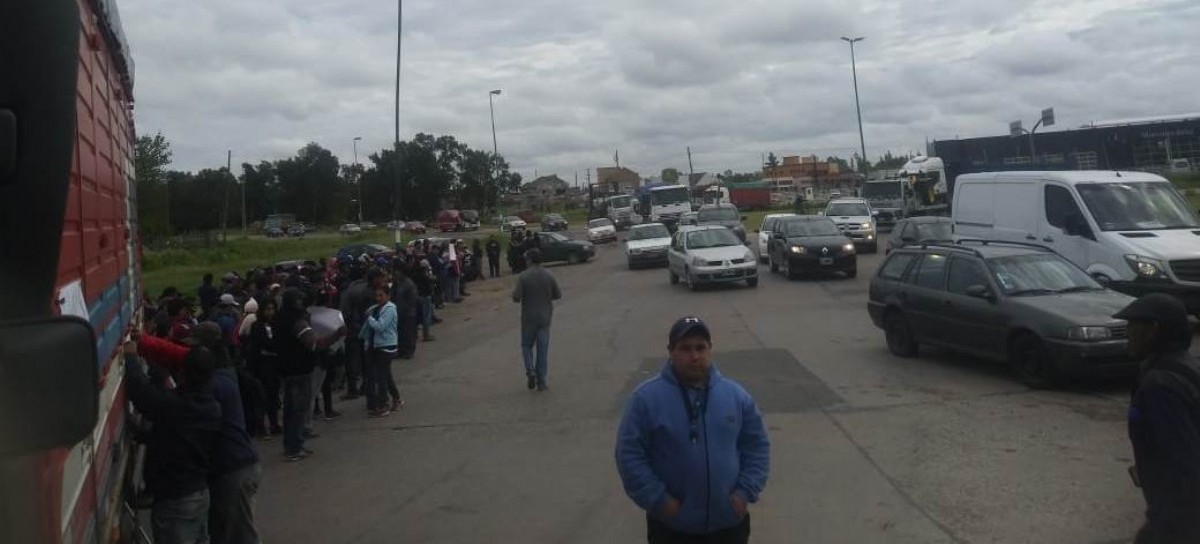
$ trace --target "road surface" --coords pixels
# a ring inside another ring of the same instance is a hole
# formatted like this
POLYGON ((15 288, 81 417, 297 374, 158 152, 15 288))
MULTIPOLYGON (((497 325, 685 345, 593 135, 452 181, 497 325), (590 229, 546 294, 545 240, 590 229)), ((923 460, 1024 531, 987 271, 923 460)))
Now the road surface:
POLYGON ((551 267, 565 294, 555 313, 550 349, 550 391, 528 392, 520 359, 518 309, 508 298, 511 276, 475 284, 467 303, 447 306, 435 342, 421 344, 416 361, 396 362, 395 373, 408 407, 386 419, 367 419, 362 402, 342 402, 340 421, 314 423, 322 436, 308 443, 317 454, 301 463, 283 463, 280 440, 260 443, 266 475, 258 498, 258 520, 265 542, 374 543, 612 543, 645 541, 645 517, 624 495, 613 461, 614 436, 627 394, 665 362, 667 327, 681 315, 701 315, 713 330, 716 365, 751 391, 764 413, 772 442, 771 475, 760 502, 751 506, 753 542, 1100 543, 1131 541, 1145 505, 1125 472, 1133 458, 1123 423, 1129 383, 1091 383, 1056 392, 1028 390, 1000 366, 929 348, 910 361, 891 357, 865 309, 869 279, 883 255, 860 255, 860 278, 787 281, 763 268, 759 287, 715 287, 697 292, 669 285, 665 269, 627 271, 619 244, 609 244, 585 265, 551 267))

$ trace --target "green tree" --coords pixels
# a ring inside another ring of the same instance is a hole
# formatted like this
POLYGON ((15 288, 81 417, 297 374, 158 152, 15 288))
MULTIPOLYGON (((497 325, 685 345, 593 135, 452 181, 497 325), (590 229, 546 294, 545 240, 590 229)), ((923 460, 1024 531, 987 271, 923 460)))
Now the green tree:
POLYGON ((767 158, 767 167, 774 168, 779 166, 779 160, 773 152, 769 152, 767 158))
POLYGON ((901 168, 911 157, 905 156, 893 156, 889 149, 874 165, 872 168, 882 170, 893 170, 901 168))
POLYGON ((246 196, 247 220, 251 222, 262 220, 269 215, 279 212, 277 204, 279 196, 279 187, 277 182, 275 165, 268 161, 261 161, 257 166, 247 163, 243 163, 241 181, 244 185, 246 196))
POLYGON ((298 151, 295 157, 279 161, 274 165, 279 187, 279 211, 294 213, 299 220, 315 224, 330 224, 345 221, 348 216, 350 192, 340 173, 339 161, 330 151, 315 143, 310 143, 298 151))
POLYGON ((134 163, 136 188, 138 196, 138 214, 140 231, 143 237, 150 241, 170 235, 171 227, 169 198, 165 168, 170 164, 172 155, 169 141, 159 132, 152 136, 139 136, 135 142, 134 163))
POLYGON ((680 177, 680 173, 677 169, 673 168, 666 168, 661 171, 661 177, 664 182, 670 184, 677 184, 680 177))
POLYGON ((852 171, 851 166, 848 161, 839 157, 835 156, 831 156, 826 158, 826 162, 833 163, 838 165, 839 169, 843 173, 852 171))

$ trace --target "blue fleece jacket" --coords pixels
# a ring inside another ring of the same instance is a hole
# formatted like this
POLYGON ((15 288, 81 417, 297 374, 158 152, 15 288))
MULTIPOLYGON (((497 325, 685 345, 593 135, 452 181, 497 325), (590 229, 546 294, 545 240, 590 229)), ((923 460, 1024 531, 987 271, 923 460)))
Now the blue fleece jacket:
POLYGON ((722 376, 713 364, 706 392, 693 390, 685 395, 694 402, 701 399, 700 406, 691 410, 696 416, 694 425, 684 400, 685 394, 668 361, 658 376, 640 385, 631 396, 619 428, 616 447, 616 464, 627 495, 640 507, 676 531, 694 534, 703 534, 732 527, 742 521, 733 510, 731 497, 735 492, 749 503, 756 502, 766 483, 769 470, 769 442, 760 412, 751 397, 740 385, 722 376), (669 495, 681 503, 681 511, 671 519, 661 519, 661 511, 669 495))
POLYGON ((376 349, 395 349, 398 344, 398 331, 397 327, 398 317, 396 305, 389 301, 383 305, 377 317, 374 315, 377 304, 367 310, 363 327, 360 332, 360 338, 376 349))

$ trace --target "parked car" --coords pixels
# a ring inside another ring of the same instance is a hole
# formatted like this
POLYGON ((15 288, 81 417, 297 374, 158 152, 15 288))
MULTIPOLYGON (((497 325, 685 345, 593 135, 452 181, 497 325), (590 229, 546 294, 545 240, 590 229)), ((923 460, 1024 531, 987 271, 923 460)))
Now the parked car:
POLYGON ((362 232, 362 228, 358 225, 352 224, 343 224, 339 229, 339 233, 343 235, 348 236, 358 234, 362 232))
POLYGON ((897 248, 917 243, 954 243, 954 220, 948 217, 928 216, 907 218, 897 221, 888 239, 887 246, 885 253, 889 253, 897 248))
POLYGON ((437 226, 441 232, 452 232, 464 230, 464 226, 461 214, 458 210, 450 210, 441 210, 437 217, 437 226))
POLYGON ((411 248, 423 246, 426 241, 430 242, 432 245, 440 247, 453 241, 453 238, 434 237, 420 238, 409 241, 406 247, 411 248))
POLYGON ((772 273, 781 272, 790 280, 809 272, 841 272, 851 279, 857 276, 857 254, 853 242, 843 234, 833 221, 823 216, 794 216, 780 219, 775 225, 768 248, 769 267, 772 273))
POLYGON ((265 229, 265 235, 269 238, 280 238, 285 236, 285 231, 281 228, 276 226, 272 226, 265 229))
POLYGON ((588 240, 594 243, 611 242, 617 241, 617 231, 613 222, 607 218, 592 219, 588 223, 588 240))
POLYGON ((307 229, 305 225, 301 223, 296 223, 291 225, 287 228, 286 233, 289 237, 304 237, 307 232, 307 229))
POLYGON ((367 244, 354 244, 342 247, 338 251, 336 255, 340 261, 344 256, 357 260, 365 254, 368 258, 373 258, 378 254, 390 255, 394 254, 394 250, 385 246, 378 244, 367 244))
POLYGON ((276 273, 285 273, 289 274, 298 272, 302 270, 315 270, 321 265, 313 260, 286 260, 277 262, 273 265, 272 270, 276 273))
POLYGON ((671 245, 671 234, 665 225, 661 223, 649 223, 631 226, 625 247, 629 270, 641 265, 667 265, 667 253, 671 245))
POLYGON ((749 287, 757 287, 758 281, 756 257, 732 231, 725 227, 717 225, 702 225, 698 226, 681 226, 675 234, 668 253, 669 282, 674 285, 682 279, 692 290, 696 290, 701 284, 722 283, 745 281, 749 287))
POLYGON ((421 222, 415 221, 404 222, 402 228, 403 232, 407 232, 415 234, 426 234, 427 228, 425 224, 421 222))
POLYGON ((744 217, 740 215, 737 207, 729 202, 702 206, 697 213, 697 220, 699 225, 717 225, 727 227, 744 245, 746 241, 745 229, 743 225, 744 217))
POLYGON ((913 246, 896 249, 888 256, 871 282, 868 309, 874 324, 884 330, 890 352, 903 358, 917 355, 921 344, 943 346, 989 359, 1008 362, 1022 380, 1033 387, 1048 387, 1070 377, 1088 374, 1126 373, 1136 371, 1136 364, 1126 352, 1127 324, 1111 317, 1134 299, 1104 287, 1080 268, 1048 249, 1030 245, 991 241, 962 241, 952 246, 913 246))
POLYGON ((833 220, 843 232, 853 241, 856 246, 864 247, 867 253, 876 253, 878 249, 878 243, 875 219, 868 201, 861 198, 840 198, 829 201, 824 214, 833 220))
POLYGON ((479 230, 480 226, 480 216, 478 210, 461 210, 460 213, 464 230, 473 231, 479 230))
POLYGON ((595 246, 590 242, 575 240, 562 232, 536 232, 538 246, 541 252, 543 262, 550 262, 565 261, 571 264, 576 264, 587 261, 595 255, 595 246))
POLYGON ((371 222, 363 222, 358 224, 358 225, 362 231, 367 231, 376 229, 377 225, 371 222))
POLYGON ((568 230, 568 222, 559 214, 552 213, 544 216, 543 217, 541 222, 543 231, 553 231, 568 230))
POLYGON ((1046 246, 1114 289, 1136 297, 1151 292, 1165 292, 1181 298, 1191 313, 1200 315, 1200 239, 1193 231, 1200 230, 1200 219, 1182 195, 1165 178, 1149 173, 1102 171, 1055 171, 1047 172, 999 172, 958 176, 952 206, 958 236, 1035 242, 1046 246))
POLYGON ((764 217, 759 229, 754 232, 757 234, 757 248, 759 260, 764 263, 769 262, 768 251, 768 245, 772 232, 776 230, 775 226, 781 218, 794 216, 797 214, 789 213, 780 213, 778 214, 768 214, 764 217))
POLYGON ((514 216, 505 216, 500 219, 500 228, 501 232, 511 232, 515 230, 524 230, 528 224, 525 221, 518 217, 514 216))

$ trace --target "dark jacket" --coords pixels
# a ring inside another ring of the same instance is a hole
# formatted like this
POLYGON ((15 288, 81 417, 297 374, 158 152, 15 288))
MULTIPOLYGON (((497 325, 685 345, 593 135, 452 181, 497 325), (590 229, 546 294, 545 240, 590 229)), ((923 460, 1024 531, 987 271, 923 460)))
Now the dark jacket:
POLYGON ((1128 418, 1129 435, 1134 451, 1137 475, 1147 504, 1146 521, 1135 542, 1139 544, 1196 542, 1200 535, 1200 365, 1184 348, 1155 354, 1145 365, 1129 409, 1128 418))
POLYGON ((433 292, 431 273, 423 269, 418 269, 412 276, 411 278, 416 288, 418 296, 423 297, 427 297, 432 296, 433 292))
POLYGON ((390 292, 391 300, 397 305, 399 317, 413 317, 417 314, 418 294, 418 289, 414 281, 406 276, 401 276, 398 280, 394 281, 390 292))
POLYGON ((276 336, 276 344, 278 351, 278 376, 283 377, 292 377, 312 374, 316 365, 316 354, 312 347, 304 344, 303 337, 313 331, 306 319, 298 319, 289 326, 281 321, 273 324, 273 329, 276 336))
POLYGON ((486 245, 486 251, 489 261, 493 261, 498 260, 501 252, 501 247, 500 243, 496 240, 489 240, 486 245))
POLYGON ((236 371, 233 367, 227 366, 214 371, 212 381, 212 394, 220 405, 222 421, 219 440, 212 459, 212 475, 221 476, 257 463, 260 459, 245 427, 245 414, 236 371))
POLYGON ((342 293, 339 306, 345 320, 348 332, 353 336, 357 335, 363 324, 365 314, 368 308, 374 304, 374 290, 366 279, 359 279, 352 282, 342 293))
POLYGON ((197 389, 178 389, 167 391, 151 384, 138 357, 126 357, 125 364, 127 393, 134 406, 154 424, 146 440, 147 447, 144 474, 149 491, 159 500, 178 498, 207 488, 214 452, 221 432, 222 418, 221 408, 210 385, 197 389))

